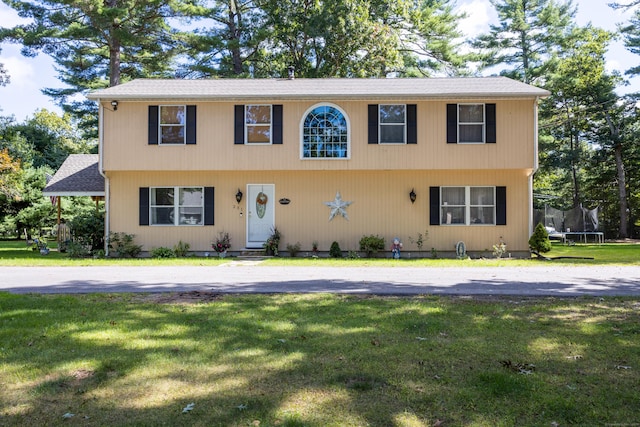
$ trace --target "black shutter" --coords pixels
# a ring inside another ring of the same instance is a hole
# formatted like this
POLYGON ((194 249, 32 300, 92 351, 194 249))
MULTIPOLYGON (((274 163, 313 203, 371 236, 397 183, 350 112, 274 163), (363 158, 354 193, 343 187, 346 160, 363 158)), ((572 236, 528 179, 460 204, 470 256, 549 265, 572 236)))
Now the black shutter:
POLYGON ((159 120, 159 106, 148 106, 148 145, 157 145, 159 140, 158 136, 159 120))
POLYGON ((186 110, 186 144, 196 144, 196 105, 187 105, 186 110))
POLYGON ((244 138, 245 140, 244 132, 245 122, 244 109, 244 105, 235 105, 234 124, 234 144, 244 144, 244 138))
POLYGON ((149 226, 149 213, 150 215, 149 206, 149 187, 140 187, 139 190, 139 225, 144 226, 149 226))
POLYGON ((486 133, 486 143, 496 143, 496 104, 485 104, 486 133))
POLYGON ((214 187, 204 187, 204 225, 214 225, 214 187))
POLYGON ((407 122, 407 144, 417 144, 417 104, 409 104, 406 106, 407 122))
POLYGON ((273 131, 272 140, 272 144, 283 144, 283 105, 272 105, 272 133, 273 131))
POLYGON ((440 187, 430 187, 429 195, 430 199, 429 201, 430 209, 430 225, 440 225, 440 187))
POLYGON ((368 144, 378 144, 379 140, 378 131, 378 104, 369 104, 368 107, 368 144))
POLYGON ((502 186, 496 188, 496 225, 507 225, 506 218, 506 187, 502 186))
POLYGON ((457 143, 458 119, 457 115, 458 111, 458 104, 447 104, 447 116, 446 120, 447 138, 447 143, 457 143))

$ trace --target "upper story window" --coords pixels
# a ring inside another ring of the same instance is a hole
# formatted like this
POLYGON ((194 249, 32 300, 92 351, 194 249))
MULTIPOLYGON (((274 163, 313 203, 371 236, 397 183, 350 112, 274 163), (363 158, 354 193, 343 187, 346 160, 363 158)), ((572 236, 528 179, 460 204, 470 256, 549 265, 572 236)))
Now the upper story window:
POLYGON ((441 187, 441 193, 440 198, 441 208, 440 223, 443 225, 474 225, 479 224, 492 225, 496 225, 496 194, 495 187, 441 187))
POLYGON ((336 106, 324 104, 312 107, 303 117, 302 128, 302 158, 335 158, 348 159, 350 155, 349 146, 349 127, 346 115, 336 106))
POLYGON ((370 104, 368 107, 368 144, 417 144, 417 104, 370 104))
POLYGON ((447 104, 447 143, 470 144, 496 143, 496 104, 468 103, 463 104, 447 104))
POLYGON ((406 143, 406 107, 404 104, 400 105, 388 104, 384 105, 380 104, 379 107, 379 127, 380 143, 406 143))
POLYGON ((186 116, 185 112, 186 108, 183 104, 179 106, 160 106, 160 144, 185 144, 185 120, 186 116))
POLYGON ((149 211, 150 225, 204 225, 204 187, 156 187, 150 189, 150 196, 149 211))
POLYGON ((235 105, 234 114, 234 144, 242 145, 246 144, 250 145, 283 144, 283 106, 278 104, 270 105, 251 104, 253 105, 235 105))
POLYGON ((246 143, 251 144, 266 144, 271 143, 271 137, 272 133, 271 128, 271 115, 272 117, 271 105, 245 105, 245 127, 246 143))
POLYGON ((153 145, 173 145, 196 144, 196 105, 151 105, 148 112, 149 117, 148 128, 148 144, 153 145))
POLYGON ((485 143, 485 134, 484 129, 485 125, 484 108, 484 104, 460 104, 458 107, 458 122, 459 132, 458 143, 485 143))

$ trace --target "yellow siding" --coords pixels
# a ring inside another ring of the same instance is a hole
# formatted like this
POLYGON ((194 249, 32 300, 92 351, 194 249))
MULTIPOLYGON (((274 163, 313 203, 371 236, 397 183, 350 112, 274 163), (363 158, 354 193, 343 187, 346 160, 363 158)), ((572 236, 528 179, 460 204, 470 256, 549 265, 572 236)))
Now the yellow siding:
MULTIPOLYGON (((103 118, 104 153, 104 169, 108 171, 124 171, 128 170, 151 171, 157 170, 176 171, 241 171, 264 170, 287 171, 291 170, 308 171, 414 170, 495 169, 534 169, 534 100, 487 100, 482 101, 496 103, 497 117, 497 144, 459 145, 446 143, 446 101, 401 101, 417 104, 418 128, 418 145, 371 145, 367 143, 367 104, 377 101, 341 101, 333 103, 346 112, 350 125, 351 158, 347 160, 300 160, 300 125, 305 111, 317 103, 308 101, 283 102, 283 144, 262 146, 233 145, 234 102, 197 102, 197 145, 161 146, 147 144, 148 114, 148 103, 121 101, 116 112, 105 107, 103 118)), ((457 100, 454 102, 479 102, 466 100, 457 100)))
POLYGON ((246 184, 275 184, 275 199, 290 198, 290 205, 275 205, 275 223, 284 235, 279 249, 286 250, 286 244, 300 242, 303 253, 311 250, 311 242, 317 240, 321 251, 327 251, 335 239, 343 250, 357 250, 360 237, 371 234, 383 236, 389 247, 393 237, 399 237, 405 245, 404 253, 414 252, 418 248, 408 239, 428 230, 428 239, 424 245, 424 250, 452 251, 456 242, 464 240, 469 251, 487 251, 502 238, 506 243, 509 252, 528 251, 528 176, 524 170, 503 169, 494 171, 414 171, 410 170, 390 171, 302 171, 294 172, 272 171, 172 172, 109 172, 110 192, 110 231, 134 233, 138 243, 144 243, 144 251, 161 246, 173 247, 179 240, 190 244, 193 251, 211 251, 210 244, 220 230, 228 231, 232 239, 232 250, 239 250, 245 247, 246 215, 239 214, 246 211, 246 197, 239 206, 234 199, 238 187, 246 194, 246 184), (451 185, 507 186, 507 226, 429 226, 429 187, 451 185), (152 186, 215 186, 215 226, 203 226, 159 227, 138 225, 138 188, 152 186), (347 209, 349 221, 337 216, 329 223, 329 208, 322 203, 333 200, 338 190, 345 200, 354 202, 347 209), (415 189, 417 199, 414 205, 409 199, 410 189, 415 189))

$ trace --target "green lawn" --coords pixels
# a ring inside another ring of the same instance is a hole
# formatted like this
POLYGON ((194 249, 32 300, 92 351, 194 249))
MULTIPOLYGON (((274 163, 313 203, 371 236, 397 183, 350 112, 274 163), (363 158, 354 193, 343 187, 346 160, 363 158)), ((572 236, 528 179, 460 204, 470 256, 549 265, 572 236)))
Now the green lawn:
POLYGON ((146 295, 80 295, 68 296, 0 294, 0 426, 50 425, 235 426, 435 426, 566 426, 638 425, 640 416, 640 302, 623 298, 507 298, 415 297, 409 298, 326 295, 282 295, 220 296, 202 293, 146 295))
MULTIPOLYGON (((554 243, 552 251, 544 255, 551 257, 564 256, 595 259, 564 259, 549 261, 542 261, 535 259, 501 259, 490 258, 462 260, 438 258, 408 259, 409 251, 402 252, 405 258, 398 260, 387 258, 365 259, 345 259, 309 258, 302 256, 295 258, 276 258, 265 260, 266 265, 315 265, 319 264, 327 266, 362 266, 371 265, 392 267, 396 266, 437 267, 485 266, 489 267, 504 266, 522 266, 537 265, 541 262, 550 262, 567 265, 602 265, 607 264, 630 265, 640 265, 640 244, 622 243, 609 243, 601 245, 591 244, 578 244, 571 246, 554 243)), ((53 248, 49 255, 43 256, 36 251, 29 250, 24 241, 0 241, 0 265, 48 266, 119 265, 217 265, 230 260, 220 260, 214 256, 209 258, 197 257, 166 259, 151 259, 147 258, 135 259, 71 259, 65 254, 57 252, 54 241, 49 245, 53 248)))

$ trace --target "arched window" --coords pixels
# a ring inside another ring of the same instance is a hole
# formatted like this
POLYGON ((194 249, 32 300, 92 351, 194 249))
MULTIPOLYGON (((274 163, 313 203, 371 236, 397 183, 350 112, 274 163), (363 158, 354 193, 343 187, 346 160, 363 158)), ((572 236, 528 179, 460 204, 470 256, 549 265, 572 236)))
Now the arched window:
POLYGON ((336 106, 328 104, 321 104, 313 107, 305 114, 302 125, 302 158, 338 158, 345 159, 349 158, 349 125, 345 114, 336 106))

